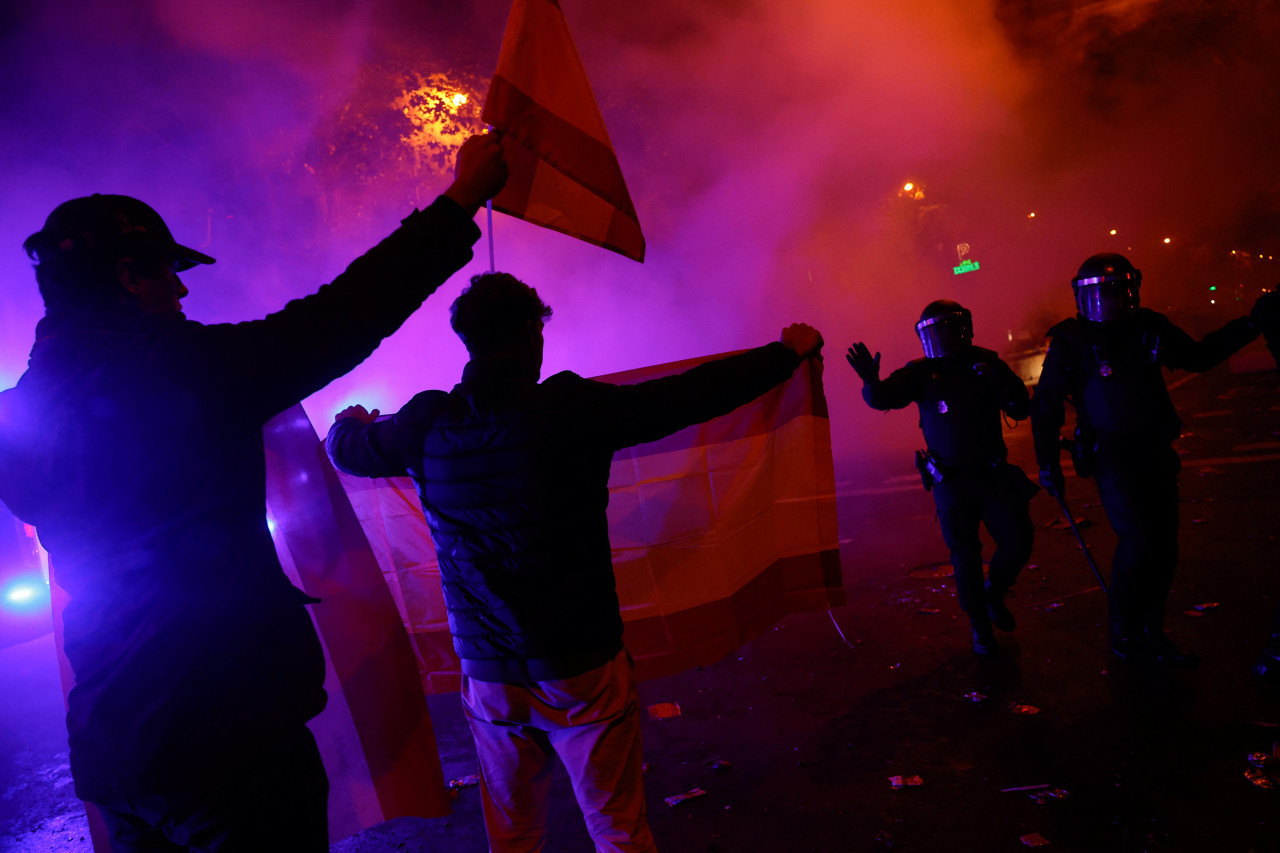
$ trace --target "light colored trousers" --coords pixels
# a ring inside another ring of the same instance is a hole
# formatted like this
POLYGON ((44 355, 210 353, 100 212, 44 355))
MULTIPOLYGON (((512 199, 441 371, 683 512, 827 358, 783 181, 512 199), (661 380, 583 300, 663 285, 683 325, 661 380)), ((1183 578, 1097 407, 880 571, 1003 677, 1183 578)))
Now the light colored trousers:
POLYGON ((656 850, 647 822, 643 783, 640 713, 631 660, 625 650, 607 664, 572 678, 515 685, 482 682, 463 676, 461 698, 477 748, 485 825, 492 853, 538 853, 544 849, 553 754, 559 757, 566 769, 597 853, 651 853, 656 850))

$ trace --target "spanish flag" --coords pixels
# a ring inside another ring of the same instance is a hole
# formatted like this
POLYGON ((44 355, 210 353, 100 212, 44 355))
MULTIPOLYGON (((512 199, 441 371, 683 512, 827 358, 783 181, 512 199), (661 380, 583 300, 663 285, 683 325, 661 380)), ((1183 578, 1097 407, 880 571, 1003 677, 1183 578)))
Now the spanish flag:
POLYGON ((482 120, 503 134, 502 142, 511 177, 503 190, 493 201, 494 209, 601 246, 642 262, 646 248, 635 210, 589 82, 557 0, 514 0, 499 58, 482 113, 482 120))
MULTIPOLYGON (((663 676, 719 660, 761 633, 787 613, 843 605, 829 421, 821 381, 821 359, 806 360, 788 381, 730 413, 656 441, 619 451, 610 466, 608 518, 615 576, 624 624, 624 640, 642 679, 663 676)), ((368 479, 338 473, 403 619, 427 694, 458 690, 462 673, 452 643, 435 552, 420 502, 410 478, 368 479)), ((708 359, 697 359, 598 377, 602 381, 627 385, 680 372, 708 359)))

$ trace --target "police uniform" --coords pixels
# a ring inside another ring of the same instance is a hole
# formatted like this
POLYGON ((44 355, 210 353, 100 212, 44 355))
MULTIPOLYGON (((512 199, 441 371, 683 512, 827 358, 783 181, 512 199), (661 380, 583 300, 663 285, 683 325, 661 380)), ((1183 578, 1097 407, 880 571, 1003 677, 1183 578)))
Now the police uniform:
POLYGON ((1070 401, 1077 412, 1077 441, 1082 475, 1092 475, 1117 540, 1111 571, 1109 615, 1112 648, 1120 658, 1150 659, 1179 666, 1195 666, 1195 656, 1181 652, 1164 634, 1164 612, 1177 561, 1179 456, 1172 446, 1182 427, 1165 384, 1163 368, 1205 371, 1217 365, 1258 336, 1247 318, 1238 318, 1197 341, 1160 313, 1137 307, 1138 272, 1120 255, 1100 255, 1088 260, 1076 280, 1079 315, 1055 325, 1047 334, 1051 341, 1032 406, 1032 426, 1042 483, 1061 488, 1060 430, 1065 420, 1064 401, 1070 401), (1112 284, 1124 280, 1128 289, 1122 309, 1098 308, 1078 292, 1098 283, 1112 284))
POLYGON ((1029 396, 1023 381, 992 351, 970 345, 967 340, 948 354, 914 360, 882 380, 864 378, 863 399, 873 408, 886 411, 916 404, 928 450, 919 459, 927 488, 931 488, 943 537, 950 551, 959 605, 971 617, 975 653, 988 654, 996 651, 990 622, 1007 631, 1015 625, 1002 599, 1031 555, 1035 529, 1029 517, 1029 500, 1038 490, 1018 466, 1008 463, 1002 431, 1002 412, 1018 421, 1028 416, 1029 396), (990 560, 989 581, 984 588, 980 525, 984 523, 996 546, 990 560))

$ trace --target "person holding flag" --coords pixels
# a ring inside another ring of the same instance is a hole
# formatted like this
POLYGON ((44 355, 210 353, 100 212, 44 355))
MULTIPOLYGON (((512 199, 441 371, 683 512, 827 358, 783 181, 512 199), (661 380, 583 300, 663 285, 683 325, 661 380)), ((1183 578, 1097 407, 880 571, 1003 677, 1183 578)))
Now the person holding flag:
POLYGON ((318 602, 289 583, 277 555, 265 514, 264 423, 360 363, 454 272, 469 261, 479 233, 472 216, 506 181, 506 164, 495 138, 471 137, 458 152, 454 182, 429 208, 411 213, 391 235, 358 259, 331 283, 259 321, 206 325, 187 319, 180 307, 189 290, 176 273, 215 259, 178 243, 156 211, 135 197, 96 194, 61 203, 25 243, 45 305, 26 374, 0 398, 0 498, 17 517, 35 526, 51 557, 55 581, 71 598, 63 613, 65 653, 75 673, 66 716, 76 796, 99 807, 115 853, 160 849, 328 851, 327 777, 307 722, 325 707, 325 661, 306 606, 318 602))
POLYGON ((493 853, 543 850, 552 754, 564 763, 597 851, 652 851, 655 845, 645 817, 639 711, 631 658, 625 649, 606 518, 610 464, 616 450, 659 438, 733 410, 787 380, 804 359, 818 356, 823 341, 817 330, 801 323, 785 327, 778 342, 702 364, 680 374, 620 387, 564 371, 539 382, 543 356, 543 324, 552 312, 534 289, 505 272, 476 276, 451 307, 452 325, 471 357, 454 389, 423 391, 387 419, 356 405, 339 412, 325 442, 336 468, 359 477, 412 477, 434 540, 451 631, 462 670, 461 698, 477 747, 486 830, 493 853))

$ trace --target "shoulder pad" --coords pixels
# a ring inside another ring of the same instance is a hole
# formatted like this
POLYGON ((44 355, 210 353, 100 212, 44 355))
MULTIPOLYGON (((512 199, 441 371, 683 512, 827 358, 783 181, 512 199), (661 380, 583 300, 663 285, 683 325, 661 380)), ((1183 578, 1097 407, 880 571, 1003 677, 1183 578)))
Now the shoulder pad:
POLYGON ((1070 317, 1052 326, 1044 335, 1050 338, 1061 336, 1068 337, 1078 333, 1080 324, 1078 318, 1074 317, 1070 317))

